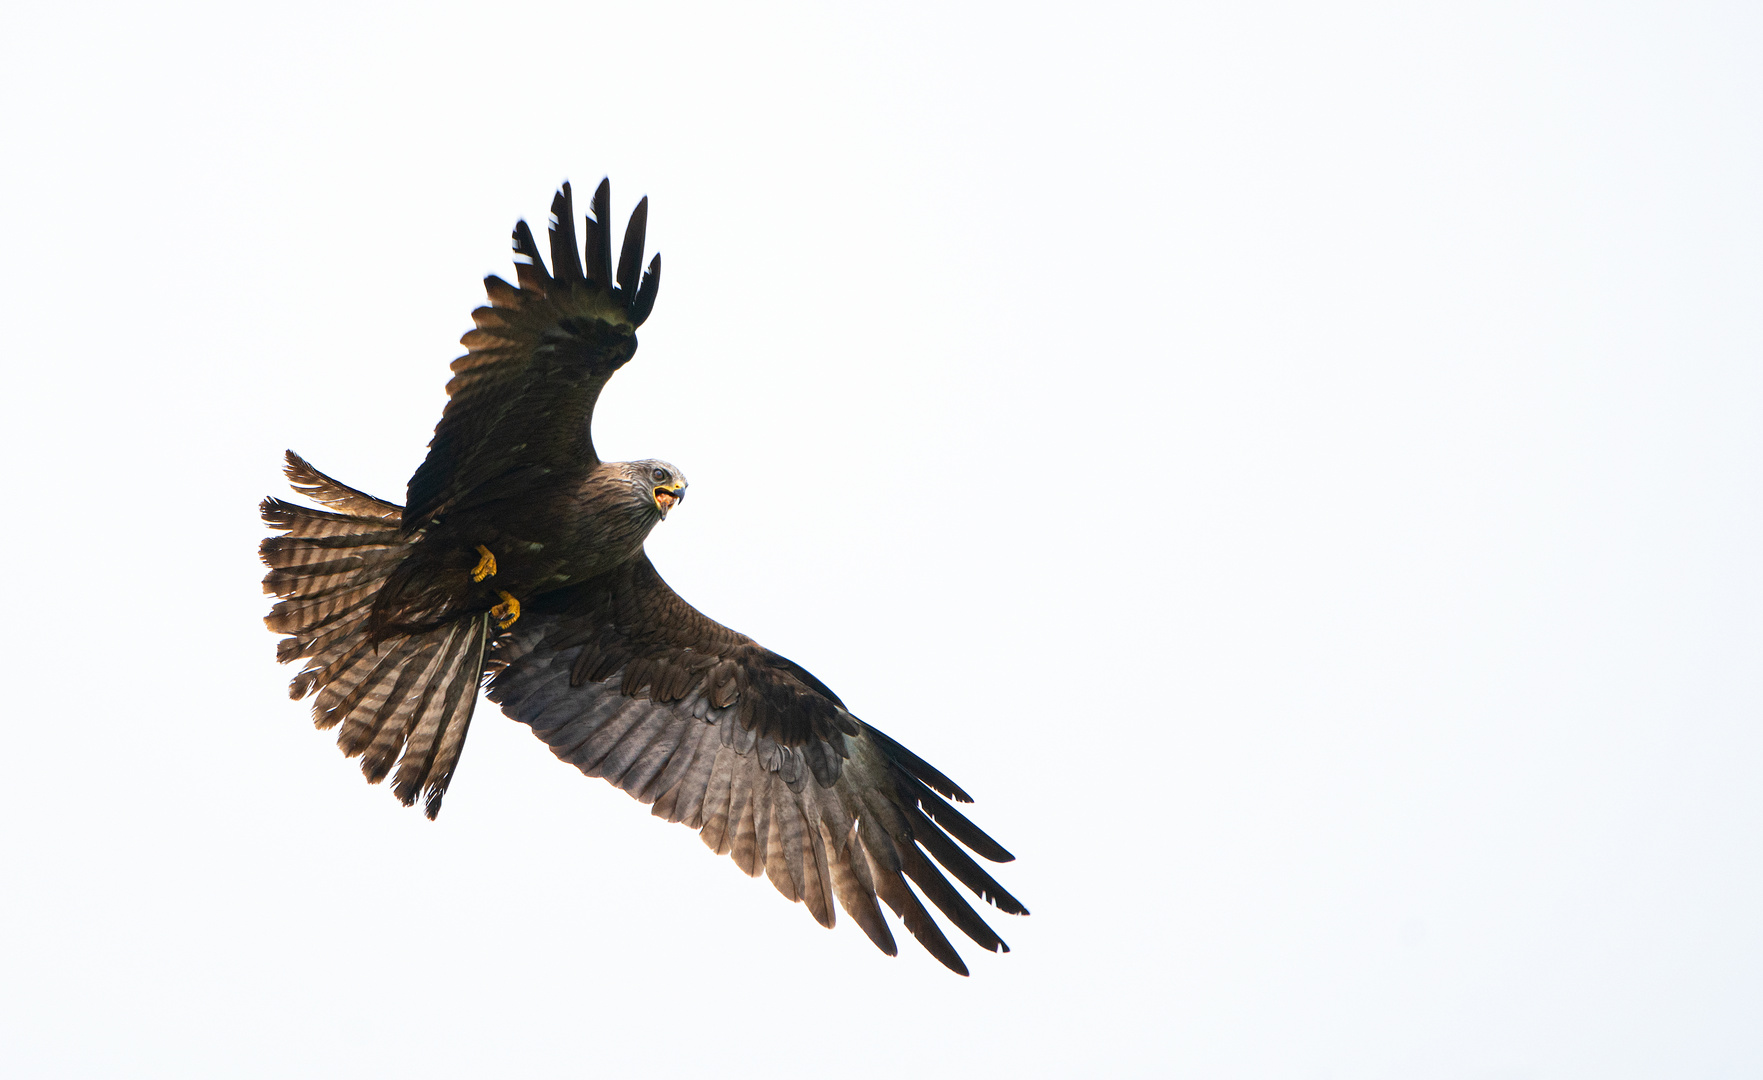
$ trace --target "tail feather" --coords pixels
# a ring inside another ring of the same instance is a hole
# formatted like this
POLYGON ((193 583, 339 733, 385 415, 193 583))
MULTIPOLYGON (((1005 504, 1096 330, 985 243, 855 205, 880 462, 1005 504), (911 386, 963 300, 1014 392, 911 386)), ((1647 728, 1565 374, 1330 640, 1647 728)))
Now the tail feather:
MULTIPOLYGON (((364 753, 382 728, 395 719, 402 720, 406 697, 435 645, 426 635, 403 638, 362 658, 345 677, 361 673, 344 686, 342 679, 320 691, 319 703, 332 718, 324 726, 328 727, 341 722, 337 743, 347 757, 355 757, 364 753)), ((377 779, 369 762, 363 762, 363 770, 371 782, 377 779)))
POLYGON ((435 818, 463 748, 477 694, 489 635, 490 616, 483 614, 447 628, 451 638, 442 649, 437 675, 428 682, 422 700, 410 716, 414 724, 394 781, 394 792, 405 805, 411 805, 420 792, 424 797, 426 817, 435 818))
POLYGON ((261 508, 265 522, 289 534, 288 538, 276 537, 266 541, 263 549, 266 553, 284 547, 302 552, 314 546, 286 543, 289 538, 300 540, 333 539, 334 543, 316 545, 317 548, 344 547, 381 543, 383 538, 396 539, 399 529, 375 517, 336 513, 309 508, 271 496, 263 501, 261 508))
POLYGON ((272 569, 264 579, 264 589, 268 594, 281 595, 297 591, 303 596, 326 595, 343 590, 364 580, 383 580, 395 567, 403 553, 397 549, 388 549, 379 552, 314 563, 304 566, 272 569))
POLYGON ((427 816, 435 817, 463 747, 484 666, 491 621, 486 614, 472 615, 423 632, 375 637, 369 620, 374 601, 420 536, 402 534, 402 508, 339 483, 290 451, 285 472, 297 491, 329 509, 316 509, 270 497, 261 505, 263 520, 279 533, 263 541, 259 552, 268 568, 264 591, 279 598, 265 624, 287 635, 278 645, 279 662, 306 661, 289 686, 294 698, 314 695, 313 720, 322 729, 338 727, 338 744, 347 757, 361 757, 364 775, 375 784, 396 770, 393 791, 406 806, 425 793, 427 816))
POLYGON ((382 706, 374 718, 375 732, 363 755, 362 770, 373 783, 381 780, 389 773, 405 746, 414 722, 426 710, 433 695, 444 657, 443 643, 430 639, 422 642, 418 656, 403 668, 390 698, 390 705, 382 706), (403 703, 414 687, 420 696, 413 709, 394 714, 390 709, 403 703))
POLYGON ((371 496, 337 481, 313 467, 297 454, 287 451, 284 472, 295 489, 303 495, 347 515, 377 519, 398 525, 402 519, 402 507, 371 496))
MULTIPOLYGON (((296 676, 290 687, 291 696, 297 699, 303 698, 332 683, 347 669, 365 655, 375 652, 377 644, 366 632, 364 613, 309 639, 285 638, 278 647, 278 660, 285 663, 306 656, 309 664, 296 676)), ((322 730, 334 725, 335 719, 328 721, 322 710, 315 708, 315 721, 322 730)))
POLYGON ((343 587, 331 589, 314 596, 301 595, 297 584, 292 598, 281 600, 272 607, 270 615, 264 620, 271 630, 288 634, 298 634, 318 629, 352 614, 369 608, 381 585, 380 580, 358 580, 343 587))

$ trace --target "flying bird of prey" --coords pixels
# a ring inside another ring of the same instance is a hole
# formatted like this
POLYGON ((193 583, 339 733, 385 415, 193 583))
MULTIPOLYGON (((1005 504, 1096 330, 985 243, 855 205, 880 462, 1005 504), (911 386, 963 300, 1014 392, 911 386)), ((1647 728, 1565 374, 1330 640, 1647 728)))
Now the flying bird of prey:
POLYGON ((591 439, 591 415, 605 381, 632 357, 659 288, 660 256, 641 269, 648 200, 636 205, 613 270, 609 183, 601 181, 585 221, 584 260, 578 254, 570 186, 565 182, 552 203, 549 272, 524 219, 512 232, 518 285, 487 277, 488 305, 476 309, 426 458, 410 479, 403 507, 338 483, 289 451, 286 472, 295 489, 326 509, 267 498, 262 518, 278 532, 262 543, 266 592, 279 598, 265 622, 280 634, 278 660, 305 662, 290 686, 293 698, 315 695, 314 718, 375 783, 391 775, 393 792, 408 807, 420 796, 434 819, 458 763, 481 684, 509 717, 530 726, 559 758, 651 805, 653 814, 698 830, 704 842, 832 927, 835 899, 884 953, 897 952, 879 898, 934 957, 961 975, 968 971, 918 894, 976 943, 992 951, 1008 950, 941 871, 1007 913, 1027 913, 968 852, 998 863, 1013 857, 952 805, 973 800, 942 772, 850 712, 836 694, 802 667, 698 612, 669 588, 644 553, 644 540, 687 493, 685 475, 665 461, 602 462, 591 439))

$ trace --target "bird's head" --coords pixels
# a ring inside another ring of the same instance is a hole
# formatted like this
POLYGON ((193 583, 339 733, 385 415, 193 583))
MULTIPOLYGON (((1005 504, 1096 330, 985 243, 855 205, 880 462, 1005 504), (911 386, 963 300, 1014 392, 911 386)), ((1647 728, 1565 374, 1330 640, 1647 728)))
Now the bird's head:
POLYGON ((687 482, 680 470, 667 462, 650 459, 627 463, 627 473, 633 484, 643 490, 656 511, 663 519, 671 508, 684 498, 687 482))

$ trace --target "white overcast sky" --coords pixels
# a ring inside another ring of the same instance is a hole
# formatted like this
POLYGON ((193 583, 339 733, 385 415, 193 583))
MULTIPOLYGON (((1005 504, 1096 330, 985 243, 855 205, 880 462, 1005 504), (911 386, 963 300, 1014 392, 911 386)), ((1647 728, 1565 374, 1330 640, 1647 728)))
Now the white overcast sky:
POLYGON ((0 157, 7 487, 0 555, 12 595, 0 778, 0 1072, 65 1077, 643 1076, 1748 1077, 1763 1073, 1763 18, 1753 4, 510 5, 22 5, 6 15, 0 157), (973 816, 1020 857, 999 876, 1035 913, 993 919, 1015 950, 955 979, 910 943, 887 960, 846 919, 832 932, 620 793, 561 764, 524 728, 483 707, 438 824, 367 784, 285 692, 258 584, 256 500, 279 490, 282 448, 393 499, 423 454, 483 273, 510 273, 506 235, 517 216, 542 224, 556 183, 610 174, 619 222, 643 193, 667 272, 639 354, 603 397, 596 440, 610 457, 666 457, 689 474, 692 496, 649 544, 660 571, 694 604, 800 662, 979 797, 973 816))

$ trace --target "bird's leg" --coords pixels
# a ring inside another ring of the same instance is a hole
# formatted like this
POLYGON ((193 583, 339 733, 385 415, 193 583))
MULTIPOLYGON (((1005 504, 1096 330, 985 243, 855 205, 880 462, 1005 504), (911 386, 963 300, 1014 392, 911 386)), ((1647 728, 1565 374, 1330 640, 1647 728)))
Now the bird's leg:
POLYGON ((471 574, 473 581, 480 583, 498 572, 497 560, 491 551, 485 546, 480 544, 475 549, 482 555, 471 574))
POLYGON ((506 629, 519 619, 521 611, 521 604, 514 596, 505 591, 499 591, 498 594, 504 601, 490 609, 490 614, 497 619, 500 628, 506 629))

